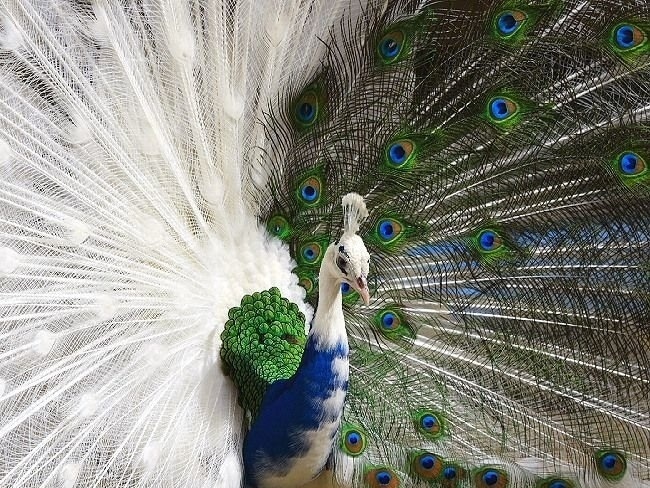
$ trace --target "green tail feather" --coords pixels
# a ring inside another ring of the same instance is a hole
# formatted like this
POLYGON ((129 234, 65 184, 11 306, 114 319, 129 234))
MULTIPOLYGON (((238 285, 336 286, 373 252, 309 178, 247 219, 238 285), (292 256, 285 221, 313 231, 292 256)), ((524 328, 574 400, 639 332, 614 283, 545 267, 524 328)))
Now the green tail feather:
POLYGON ((650 320, 650 155, 649 138, 650 62, 647 34, 650 9, 637 3, 566 1, 430 2, 420 10, 416 2, 390 1, 385 9, 366 11, 356 27, 342 26, 314 79, 327 96, 319 98, 318 119, 311 127, 269 124, 276 140, 289 141, 267 157, 266 165, 284 176, 272 180, 273 201, 265 214, 272 229, 280 215, 292 224, 275 233, 288 242, 310 293, 307 297, 315 304, 314 275, 299 253, 307 241, 333 235, 341 219, 340 196, 352 190, 365 196, 370 216, 360 230, 372 254, 370 280, 374 291, 370 308, 348 298, 345 309, 351 348, 350 390, 335 463, 340 481, 352 486, 409 486, 487 486, 590 487, 633 478, 650 480, 650 442, 646 434, 650 397, 650 359, 647 340, 650 320), (423 433, 413 419, 417 412, 433 413, 440 418, 440 434, 423 433), (301 198, 306 182, 318 191, 318 204, 308 204, 301 198))

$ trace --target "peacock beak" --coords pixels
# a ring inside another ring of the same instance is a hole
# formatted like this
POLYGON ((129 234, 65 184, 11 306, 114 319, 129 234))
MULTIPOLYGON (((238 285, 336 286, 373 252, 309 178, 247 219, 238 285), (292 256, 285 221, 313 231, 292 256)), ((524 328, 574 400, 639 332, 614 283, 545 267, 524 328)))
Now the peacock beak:
POLYGON ((355 282, 351 284, 354 289, 358 292, 363 301, 366 306, 369 305, 370 297, 366 278, 362 276, 362 277, 357 278, 355 282))

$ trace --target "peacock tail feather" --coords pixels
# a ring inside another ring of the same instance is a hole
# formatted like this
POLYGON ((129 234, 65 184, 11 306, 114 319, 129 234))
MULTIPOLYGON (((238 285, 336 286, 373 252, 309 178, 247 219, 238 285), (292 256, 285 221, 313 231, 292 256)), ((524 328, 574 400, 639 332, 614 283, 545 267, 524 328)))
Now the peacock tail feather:
POLYGON ((244 433, 268 385, 295 373, 318 294, 318 271, 328 245, 338 239, 343 219, 341 196, 353 191, 363 196, 370 214, 359 230, 371 254, 369 307, 348 285, 341 286, 350 351, 350 378, 343 418, 320 487, 626 488, 650 486, 650 6, 645 1, 581 0, 370 0, 366 1, 142 0, 2 0, 0 10, 0 487, 242 487, 241 452, 244 433))
POLYGON ((288 142, 268 154, 265 162, 274 176, 260 190, 274 199, 266 218, 284 218, 290 232, 271 232, 288 243, 303 272, 300 254, 315 233, 331 234, 340 220, 339 195, 354 189, 365 196, 371 215, 362 232, 372 255, 373 300, 370 307, 359 307, 356 299, 347 303, 346 316, 351 344, 350 390, 333 471, 343 485, 472 486, 608 486, 650 476, 648 315, 649 309, 648 240, 650 229, 648 172, 648 91, 647 8, 637 3, 551 2, 493 2, 482 4, 393 2, 384 10, 366 12, 354 24, 344 23, 331 39, 321 68, 303 91, 291 97, 283 115, 266 120, 272 138, 288 142), (306 112, 313 118, 307 125, 300 117, 306 112))

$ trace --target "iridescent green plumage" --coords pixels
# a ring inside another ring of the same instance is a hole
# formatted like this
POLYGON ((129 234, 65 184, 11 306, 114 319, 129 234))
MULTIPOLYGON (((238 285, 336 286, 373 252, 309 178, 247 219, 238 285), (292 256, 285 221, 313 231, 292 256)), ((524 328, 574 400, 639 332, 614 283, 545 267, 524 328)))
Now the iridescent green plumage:
POLYGON ((275 381, 290 378, 298 368, 306 342, 305 325, 305 318, 296 305, 281 296, 277 287, 242 297, 241 306, 230 309, 228 320, 221 335, 222 345, 220 356, 227 371, 238 388, 240 405, 255 418, 267 387, 275 381))

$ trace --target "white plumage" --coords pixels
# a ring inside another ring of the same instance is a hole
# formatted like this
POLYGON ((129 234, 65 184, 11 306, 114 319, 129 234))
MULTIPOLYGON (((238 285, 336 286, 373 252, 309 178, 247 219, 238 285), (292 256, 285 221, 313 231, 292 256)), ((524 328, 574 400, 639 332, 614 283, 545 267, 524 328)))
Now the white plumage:
MULTIPOLYGON (((347 263, 374 293, 370 306, 321 311, 325 346, 341 342, 345 323, 350 341, 350 387, 343 418, 370 447, 359 457, 342 449, 346 439, 314 434, 321 444, 334 443, 334 473, 327 472, 311 486, 359 486, 386 467, 391 476, 414 479, 412 458, 427 449, 474 483, 509 473, 510 487, 575 488, 551 483, 557 475, 575 481, 575 487, 646 487, 650 465, 647 329, 648 312, 647 255, 650 220, 638 210, 648 202, 647 137, 648 7, 641 1, 462 2, 397 0, 0 0, 0 487, 122 488, 239 487, 243 484, 242 445, 247 421, 219 358, 223 325, 244 295, 276 287, 311 320, 314 313, 296 276, 316 282, 317 269, 298 255, 304 240, 327 241, 331 269, 338 273, 334 253, 341 217, 350 248, 364 251, 347 263), (279 207, 290 217, 304 217, 288 244, 271 237, 259 219, 279 207), (298 185, 321 171, 331 193, 318 205, 300 207, 298 185), (300 125, 294 104, 307 95, 316 97, 321 119, 300 125), (629 463, 620 479, 599 465, 605 455, 629 463), (423 429, 422 419, 436 416, 442 439, 423 429), (521 38, 498 34, 503 18, 507 29, 522 21, 521 38), (491 103, 520 111, 494 121, 491 103), (407 62, 387 56, 400 39, 407 62), (370 270, 362 237, 374 256, 370 270)), ((324 410, 339 411, 343 385, 328 398, 324 410)), ((331 280, 328 292, 340 302, 339 281, 331 280)), ((347 362, 334 373, 347 379, 347 362)))
POLYGON ((3 1, 0 43, 0 252, 0 486, 167 486, 238 486, 240 477, 241 417, 231 383, 222 375, 218 362, 219 334, 229 310, 247 293, 276 286, 295 303, 305 303, 286 247, 266 238, 251 212, 265 196, 254 196, 247 181, 266 178, 256 154, 265 138, 257 119, 273 104, 279 85, 311 63, 322 46, 315 35, 327 33, 327 20, 341 10, 327 2, 128 2, 95 1, 84 5, 49 1, 3 1))

